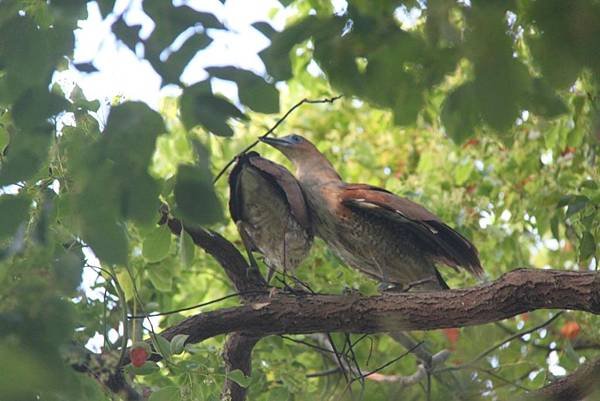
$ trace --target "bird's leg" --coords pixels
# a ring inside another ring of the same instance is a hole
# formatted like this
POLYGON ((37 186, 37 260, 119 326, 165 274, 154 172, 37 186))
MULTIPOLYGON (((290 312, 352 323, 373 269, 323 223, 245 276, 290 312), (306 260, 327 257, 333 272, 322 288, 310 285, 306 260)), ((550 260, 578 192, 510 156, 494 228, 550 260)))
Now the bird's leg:
POLYGON ((436 278, 434 277, 429 277, 427 278, 426 278, 418 280, 412 282, 407 285, 405 291, 408 291, 423 284, 436 281, 436 278))
POLYGON ((417 280, 409 283, 405 285, 401 284, 383 282, 379 284, 379 288, 381 292, 400 293, 407 292, 414 288, 426 283, 433 281, 433 278, 425 278, 423 279, 417 280))
POLYGON ((258 265, 252 253, 252 249, 255 247, 248 232, 248 228, 246 224, 240 220, 235 223, 237 227, 241 238, 247 253, 249 262, 249 269, 246 274, 250 274, 250 269, 254 269, 258 270, 258 265))
POLYGON ((287 255, 287 236, 286 234, 289 229, 289 219, 287 225, 284 229, 282 233, 283 242, 282 243, 283 248, 282 250, 283 256, 282 260, 283 262, 283 266, 282 283, 285 290, 295 294, 295 290, 287 284, 287 272, 288 268, 287 263, 288 262, 287 255))
POLYGON ((375 257, 373 256, 372 249, 370 249, 369 252, 371 259, 374 263, 379 271, 381 279, 380 278, 380 283, 378 284, 378 288, 380 292, 383 292, 392 290, 398 286, 393 284, 388 281, 386 270, 381 267, 381 266, 375 257))

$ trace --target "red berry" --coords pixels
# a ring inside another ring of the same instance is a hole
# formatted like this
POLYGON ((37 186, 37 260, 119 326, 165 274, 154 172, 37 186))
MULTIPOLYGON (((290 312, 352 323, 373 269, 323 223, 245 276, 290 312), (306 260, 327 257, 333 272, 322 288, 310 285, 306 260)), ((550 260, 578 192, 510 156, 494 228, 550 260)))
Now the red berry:
POLYGON ((148 358, 149 355, 146 349, 142 347, 137 347, 130 349, 129 354, 130 354, 131 364, 135 367, 141 367, 145 363, 148 358))
POLYGON ((445 328, 447 329, 443 329, 443 331, 448 340, 450 344, 450 349, 453 350, 455 349, 455 346, 459 339, 460 335, 460 330, 457 328, 445 328))
POLYGON ((574 321, 570 321, 568 322, 567 322, 561 327, 560 332, 562 336, 568 339, 572 339, 576 338, 579 333, 580 329, 580 327, 578 323, 574 321))

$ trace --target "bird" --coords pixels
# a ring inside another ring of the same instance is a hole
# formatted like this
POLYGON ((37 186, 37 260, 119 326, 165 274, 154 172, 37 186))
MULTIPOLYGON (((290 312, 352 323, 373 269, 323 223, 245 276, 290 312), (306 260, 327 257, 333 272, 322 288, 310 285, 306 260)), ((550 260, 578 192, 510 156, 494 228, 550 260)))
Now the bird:
POLYGON ((252 267, 258 267, 251 252, 256 251, 263 255, 265 263, 269 269, 267 280, 269 283, 275 271, 283 271, 285 280, 285 274, 292 271, 306 258, 312 245, 314 236, 306 201, 298 183, 292 174, 284 167, 262 157, 256 152, 249 152, 239 156, 237 162, 229 176, 230 197, 229 204, 230 213, 237 227, 247 252, 252 267))
POLYGON ((329 161, 310 141, 300 135, 292 134, 278 138, 270 137, 260 138, 263 142, 277 149, 292 162, 295 168, 295 175, 305 195, 316 235, 323 239, 326 243, 343 262, 378 281, 382 290, 396 291, 421 290, 440 290, 449 288, 435 265, 442 263, 456 270, 462 268, 479 278, 483 277, 483 271, 476 247, 466 238, 424 207, 409 199, 398 196, 382 188, 366 184, 345 183, 329 161))

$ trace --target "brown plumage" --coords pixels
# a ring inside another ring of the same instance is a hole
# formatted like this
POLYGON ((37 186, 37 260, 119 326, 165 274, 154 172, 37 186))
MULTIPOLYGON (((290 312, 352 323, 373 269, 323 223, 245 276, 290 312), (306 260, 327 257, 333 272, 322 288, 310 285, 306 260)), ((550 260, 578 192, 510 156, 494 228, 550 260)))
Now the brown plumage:
POLYGON ((331 164, 311 142, 298 135, 291 135, 281 138, 264 138, 263 141, 280 150, 296 167, 296 177, 306 196, 316 233, 326 242, 345 263, 386 284, 401 288, 434 289, 448 288, 436 268, 434 263, 443 263, 455 269, 462 268, 477 276, 482 276, 483 272, 475 246, 464 237, 422 206, 408 199, 399 197, 384 189, 364 184, 350 184, 344 183, 331 164))
POLYGON ((273 270, 292 271, 306 257, 314 240, 305 198, 298 183, 291 173, 284 167, 261 157, 256 151, 240 156, 229 177, 230 193, 229 207, 231 215, 237 226, 252 262, 252 251, 261 252, 269 269, 269 279, 273 270))

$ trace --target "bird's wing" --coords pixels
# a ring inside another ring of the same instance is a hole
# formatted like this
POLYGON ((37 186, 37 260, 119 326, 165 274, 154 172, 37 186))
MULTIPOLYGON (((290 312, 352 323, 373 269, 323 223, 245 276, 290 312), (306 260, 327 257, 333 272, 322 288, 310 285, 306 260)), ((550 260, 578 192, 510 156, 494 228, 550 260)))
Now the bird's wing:
POLYGON ((243 169, 250 166, 258 171, 281 195, 288 205, 292 215, 305 230, 310 230, 311 228, 308 211, 303 193, 295 177, 284 167, 261 157, 257 152, 249 152, 239 157, 229 176, 230 194, 229 207, 232 218, 236 221, 242 219, 244 200, 242 195, 241 186, 240 174, 243 169))
POLYGON ((483 275, 483 270, 480 263, 477 250, 471 242, 459 233, 441 221, 438 217, 422 206, 408 199, 397 196, 384 189, 364 184, 346 184, 342 197, 342 203, 353 210, 357 210, 382 217, 409 230, 422 240, 429 249, 435 259, 454 268, 461 267, 479 277, 483 275))
POLYGON ((242 219, 243 209, 243 199, 241 189, 241 183, 240 174, 245 165, 249 162, 247 157, 251 154, 256 152, 250 152, 249 154, 243 155, 238 159, 231 172, 228 179, 230 192, 229 201, 229 208, 231 217, 236 223, 242 219))
POLYGON ((309 216, 305 198, 299 184, 294 176, 284 167, 271 161, 261 157, 257 154, 249 159, 250 164, 262 173, 262 175, 275 185, 285 198, 290 208, 290 212, 303 228, 307 230, 311 228, 309 216))

